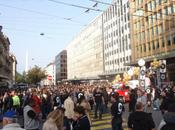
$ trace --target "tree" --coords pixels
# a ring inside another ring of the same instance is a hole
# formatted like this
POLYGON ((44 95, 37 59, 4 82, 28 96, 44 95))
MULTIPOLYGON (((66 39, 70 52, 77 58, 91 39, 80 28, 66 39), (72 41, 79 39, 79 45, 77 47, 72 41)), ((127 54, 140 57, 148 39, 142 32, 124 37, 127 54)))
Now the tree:
POLYGON ((16 77, 16 83, 25 83, 26 82, 25 78, 25 74, 23 74, 25 73, 21 74, 17 72, 16 77))
POLYGON ((41 81, 43 79, 47 77, 44 70, 43 71, 40 67, 36 66, 34 67, 28 71, 27 76, 26 78, 28 83, 35 84, 35 85, 41 81))

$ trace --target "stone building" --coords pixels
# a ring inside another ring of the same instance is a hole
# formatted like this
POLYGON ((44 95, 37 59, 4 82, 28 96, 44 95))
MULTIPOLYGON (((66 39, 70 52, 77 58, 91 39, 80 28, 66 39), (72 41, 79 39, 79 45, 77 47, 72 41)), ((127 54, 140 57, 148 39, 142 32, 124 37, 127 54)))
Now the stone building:
MULTIPOLYGON (((0 86, 7 86, 13 83, 13 80, 16 79, 12 76, 15 75, 13 72, 13 65, 15 61, 15 65, 17 63, 16 60, 17 59, 13 57, 15 56, 10 55, 9 50, 10 52, 10 42, 7 36, 4 35, 2 31, 2 26, 0 26, 0 86)), ((14 69, 15 69, 14 71, 16 74, 16 66, 14 69)))

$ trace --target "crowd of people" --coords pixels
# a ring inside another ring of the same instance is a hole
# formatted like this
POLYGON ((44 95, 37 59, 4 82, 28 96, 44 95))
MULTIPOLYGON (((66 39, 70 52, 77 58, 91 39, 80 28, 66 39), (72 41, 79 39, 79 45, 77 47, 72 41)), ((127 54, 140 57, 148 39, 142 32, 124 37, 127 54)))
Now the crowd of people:
MULTIPOLYGON (((47 86, 36 88, 32 88, 12 90, 1 90, 0 95, 0 108, 1 118, 3 125, 3 130, 23 130, 23 128, 26 130, 89 130, 91 129, 92 123, 90 116, 90 113, 93 109, 94 113, 94 120, 103 120, 103 113, 111 113, 111 119, 112 130, 123 130, 122 125, 123 119, 122 114, 125 110, 124 103, 120 99, 119 94, 106 82, 102 83, 90 84, 89 83, 76 85, 70 84, 61 84, 57 86, 47 86), (22 116, 24 120, 22 127, 21 129, 16 119, 22 116)), ((166 89, 159 92, 156 89, 154 98, 152 98, 153 103, 149 103, 148 104, 149 95, 142 89, 138 87, 134 90, 130 90, 130 95, 129 108, 130 114, 128 118, 128 130, 155 130, 155 125, 152 117, 150 113, 148 113, 148 108, 150 104, 154 104, 152 106, 160 99, 160 104, 156 110, 161 110, 164 117, 158 129, 161 130, 175 130, 175 86, 173 86, 168 90, 166 89)))

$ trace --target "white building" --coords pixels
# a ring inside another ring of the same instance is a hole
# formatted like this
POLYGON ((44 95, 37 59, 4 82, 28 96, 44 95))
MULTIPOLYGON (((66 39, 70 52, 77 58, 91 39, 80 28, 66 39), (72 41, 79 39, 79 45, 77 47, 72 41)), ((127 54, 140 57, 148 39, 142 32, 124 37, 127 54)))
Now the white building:
POLYGON ((129 14, 129 0, 113 0, 113 3, 109 7, 103 14, 103 23, 104 51, 104 61, 105 67, 104 74, 107 75, 112 75, 122 73, 128 70, 129 68, 124 64, 131 61, 131 52, 130 37, 130 33, 129 14))
POLYGON ((68 79, 96 79, 97 77, 103 73, 103 44, 102 25, 102 17, 101 15, 99 16, 79 33, 68 45, 66 49, 67 51, 67 59, 68 75, 68 79))
POLYGON ((44 69, 46 73, 47 77, 47 78, 42 81, 41 84, 44 85, 55 85, 56 84, 56 80, 55 76, 56 78, 55 73, 55 63, 54 62, 49 64, 44 68, 44 69))

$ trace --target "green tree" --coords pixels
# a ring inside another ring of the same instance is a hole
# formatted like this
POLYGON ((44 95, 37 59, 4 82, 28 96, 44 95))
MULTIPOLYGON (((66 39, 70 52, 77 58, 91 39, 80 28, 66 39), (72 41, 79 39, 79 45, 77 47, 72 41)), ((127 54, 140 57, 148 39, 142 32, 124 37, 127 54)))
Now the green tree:
POLYGON ((26 82, 25 78, 25 74, 23 74, 25 73, 21 74, 17 72, 16 77, 16 83, 25 83, 26 82))
POLYGON ((43 69, 37 66, 34 66, 33 68, 28 71, 26 78, 28 83, 35 84, 39 83, 41 80, 47 77, 44 70, 41 70, 43 69))

